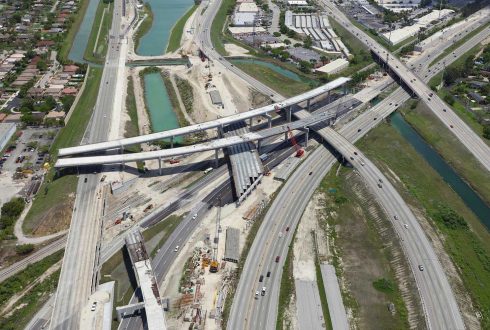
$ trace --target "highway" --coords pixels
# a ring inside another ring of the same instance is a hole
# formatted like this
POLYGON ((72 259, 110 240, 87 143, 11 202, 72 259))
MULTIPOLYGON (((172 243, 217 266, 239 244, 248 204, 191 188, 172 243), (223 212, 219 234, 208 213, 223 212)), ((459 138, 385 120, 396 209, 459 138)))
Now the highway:
POLYGON ((223 149, 227 147, 243 143, 261 140, 277 135, 286 133, 290 130, 299 129, 310 126, 319 122, 332 120, 350 109, 343 109, 340 111, 319 111, 313 116, 279 126, 238 135, 230 136, 197 144, 175 148, 133 153, 97 156, 92 156, 68 158, 62 158, 57 160, 55 167, 59 168, 68 167, 76 167, 107 164, 121 164, 137 161, 142 161, 152 159, 161 159, 201 152, 223 149))
MULTIPOLYGON (((277 316, 278 297, 283 264, 291 238, 291 234, 296 226, 304 209, 319 181, 317 174, 322 178, 335 161, 334 157, 323 148, 318 148, 294 173, 280 192, 268 212, 253 244, 246 261, 231 310, 228 329, 274 329, 277 316), (259 290, 262 285, 266 286, 268 291, 265 297, 259 297, 258 301, 254 300, 255 291, 259 290), (268 271, 272 271, 271 278, 266 278, 265 283, 258 284, 259 275, 263 275, 268 271), (278 239, 279 230, 286 234, 283 238, 278 239), (290 227, 289 233, 284 231, 286 227, 290 227), (279 262, 275 263, 276 256, 280 257, 279 262)), ((464 325, 454 297, 441 266, 415 218, 398 194, 371 162, 367 163, 364 156, 362 167, 359 160, 353 164, 361 168, 360 173, 369 185, 386 211, 392 222, 394 222, 393 214, 402 213, 398 217, 412 228, 411 233, 401 231, 400 223, 394 223, 394 228, 404 239, 401 243, 414 272, 429 325, 435 329, 463 329, 464 325), (426 273, 421 274, 418 264, 426 265, 426 273), (376 190, 380 178, 386 188, 376 190), (451 317, 444 316, 444 311, 452 311, 451 317)), ((410 97, 402 88, 398 88, 392 95, 342 128, 340 132, 352 143, 356 141, 410 97)), ((455 51, 457 57, 483 39, 488 30, 471 39, 455 51)), ((336 147, 353 156, 354 148, 350 143, 330 139, 336 147)), ((326 136, 338 133, 326 128, 318 132, 326 136)), ((428 58, 425 54, 416 63, 428 64, 428 58)), ((440 53, 450 44, 446 43, 436 50, 440 53)), ((454 56, 449 54, 443 61, 450 62, 454 56)))
MULTIPOLYGON (((100 181, 99 174, 83 174, 79 176, 76 198, 59 281, 50 325, 50 329, 79 329, 80 309, 87 301, 95 285, 95 278, 93 278, 96 256, 96 247, 99 239, 100 227, 100 216, 99 211, 102 204, 101 193, 99 186, 100 181)), ((111 118, 116 100, 116 91, 120 84, 120 71, 125 69, 126 43, 124 38, 120 38, 123 5, 121 1, 115 1, 113 17, 110 33, 110 43, 102 76, 98 95, 91 122, 85 134, 89 143, 104 141, 108 139, 111 125, 111 118)))
POLYGON ((418 75, 413 72, 403 63, 399 59, 395 57, 362 30, 358 28, 331 2, 326 0, 321 0, 330 11, 329 14, 346 29, 358 38, 363 43, 380 59, 386 63, 397 77, 416 94, 441 121, 475 157, 489 172, 490 170, 490 148, 451 108, 435 93, 426 85, 418 75))

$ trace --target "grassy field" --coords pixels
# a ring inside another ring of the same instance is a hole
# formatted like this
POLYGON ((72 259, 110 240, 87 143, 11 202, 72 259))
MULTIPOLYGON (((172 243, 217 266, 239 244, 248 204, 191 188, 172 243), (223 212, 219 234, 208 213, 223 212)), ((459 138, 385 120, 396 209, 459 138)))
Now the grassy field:
POLYGON ((316 281, 318 286, 319 294, 322 306, 322 310, 325 322, 325 328, 328 330, 334 330, 333 327, 331 318, 329 313, 327 297, 326 298, 325 286, 322 275, 321 271, 320 262, 317 249, 316 235, 312 233, 312 238, 315 243, 314 245, 315 249, 315 265, 316 281))
POLYGON ((166 241, 170 235, 175 229, 185 216, 186 214, 180 215, 171 215, 163 221, 147 229, 143 232, 143 236, 145 240, 148 244, 150 251, 150 255, 152 258, 156 255, 157 251, 166 241))
MULTIPOLYGON (((52 162, 56 160, 58 149, 66 147, 78 145, 81 141, 86 128, 88 124, 94 108, 102 74, 102 68, 91 67, 84 91, 76 106, 68 124, 60 131, 53 143, 50 150, 52 157, 52 162)), ((31 208, 28 213, 23 224, 23 229, 25 233, 29 233, 37 227, 39 221, 46 215, 50 213, 55 212, 57 207, 66 202, 71 208, 71 202, 69 202, 69 196, 75 192, 77 184, 77 177, 74 175, 66 175, 54 180, 55 171, 51 169, 39 190, 39 192, 33 200, 31 208)))
POLYGON ((140 39, 150 30, 153 23, 153 13, 151 9, 151 7, 149 3, 145 3, 144 6, 144 10, 146 15, 147 15, 143 22, 140 25, 138 29, 134 34, 133 39, 134 45, 134 49, 136 53, 138 48, 140 39))
POLYGON ((310 84, 303 82, 299 82, 285 76, 267 67, 260 65, 256 65, 252 63, 243 63, 233 62, 236 66, 245 72, 281 94, 290 97, 302 93, 311 89, 310 84))
POLYGON ((25 327, 48 300, 51 295, 55 293, 58 283, 60 273, 60 269, 35 286, 15 304, 11 314, 7 317, 0 318, 0 329, 9 330, 19 329, 20 330, 25 328, 25 327))
POLYGON ((100 64, 104 64, 105 55, 107 51, 108 45, 109 30, 111 29, 113 9, 114 8, 113 3, 106 4, 102 0, 98 5, 88 42, 84 54, 84 59, 88 61, 100 64), (97 40, 98 33, 100 38, 97 40), (99 27, 100 29, 100 35, 99 32, 99 27))
POLYGON ((190 124, 185 117, 184 114, 181 109, 177 94, 169 76, 170 73, 166 72, 162 72, 161 74, 172 105, 172 107, 177 116, 178 121, 180 127, 184 127, 190 125, 190 124))
POLYGON ((224 28, 227 17, 232 10, 236 0, 223 0, 221 5, 213 21, 211 28, 211 41, 217 52, 223 56, 228 55, 224 47, 224 42, 222 41, 226 40, 222 33, 223 28, 224 28))
POLYGON ((465 37, 458 41, 454 43, 449 47, 440 55, 433 60, 430 64, 431 67, 433 65, 443 58, 452 52, 470 39, 481 31, 490 26, 490 23, 488 23, 484 25, 479 27, 473 31, 467 34, 465 37))
POLYGON ((490 175, 478 161, 440 121, 423 103, 420 102, 414 110, 408 110, 404 108, 401 110, 407 122, 445 159, 448 164, 450 164, 481 197, 487 204, 490 204, 490 175))
MULTIPOLYGON (((454 291, 469 292, 477 309, 482 313, 482 328, 486 329, 490 328, 490 234, 460 198, 408 143, 388 124, 384 123, 370 132, 368 137, 359 142, 359 146, 376 165, 391 178, 388 168, 396 174, 401 181, 391 180, 406 201, 417 209, 444 237, 444 247, 457 267, 466 288, 458 288, 454 291), (453 228, 438 220, 443 207, 450 208, 469 225, 469 230, 463 227, 453 228)), ((455 149, 454 143, 447 141, 450 145, 448 149, 455 149)), ((467 159, 460 154, 461 159, 467 159)), ((434 130, 433 135, 439 133, 434 130)), ((444 138, 439 137, 439 141, 444 138)))
MULTIPOLYGON (((341 284, 343 301, 346 309, 350 311, 354 317, 356 326, 361 329, 408 329, 407 310, 395 277, 395 253, 401 251, 389 222, 381 208, 370 195, 360 178, 353 173, 352 168, 342 167, 337 176, 338 165, 334 167, 322 181, 319 190, 324 196, 324 209, 320 226, 329 240, 330 250, 332 254, 329 261, 335 268, 341 284), (392 285, 389 291, 379 292, 372 284, 380 278, 387 279, 392 285), (387 308, 388 303, 393 303, 397 313, 392 314, 387 308)), ((416 298, 416 288, 413 279, 407 277, 410 272, 404 261, 396 264, 397 270, 401 269, 404 279, 402 285, 410 290, 412 296, 416 298)))
POLYGON ((191 16, 198 7, 198 5, 193 5, 176 23, 173 27, 171 33, 166 50, 166 52, 173 52, 177 50, 180 46, 181 38, 182 40, 183 30, 185 25, 190 16, 191 16))
POLYGON ((77 33, 82 22, 89 4, 90 0, 80 0, 80 6, 74 18, 73 22, 70 28, 64 37, 63 43, 62 43, 58 53, 58 57, 62 62, 66 62, 68 60, 68 56, 74 40, 75 36, 77 33))

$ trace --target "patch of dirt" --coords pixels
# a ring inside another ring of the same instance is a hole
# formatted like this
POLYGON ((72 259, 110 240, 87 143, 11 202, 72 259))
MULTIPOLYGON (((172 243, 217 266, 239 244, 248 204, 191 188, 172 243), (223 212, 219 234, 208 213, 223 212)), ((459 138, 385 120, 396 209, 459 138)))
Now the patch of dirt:
POLYGON ((224 44, 225 49, 227 53, 231 56, 251 56, 248 50, 235 44, 231 43, 226 43, 228 44, 224 44))
POLYGON ((271 103, 271 101, 270 97, 255 90, 250 87, 249 88, 249 97, 251 101, 251 107, 255 109, 269 104, 271 103))
POLYGON ((63 201, 47 210, 39 219, 37 227, 34 228, 32 232, 33 236, 43 236, 56 233, 68 229, 70 224, 72 215, 74 202, 75 200, 74 196, 70 196, 63 201))

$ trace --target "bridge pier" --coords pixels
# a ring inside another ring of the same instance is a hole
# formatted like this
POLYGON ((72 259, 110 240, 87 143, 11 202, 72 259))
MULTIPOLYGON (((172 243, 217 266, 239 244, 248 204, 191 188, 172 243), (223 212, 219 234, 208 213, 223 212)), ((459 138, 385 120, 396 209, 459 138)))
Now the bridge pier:
POLYGON ((218 168, 219 162, 219 149, 216 149, 215 152, 215 162, 214 167, 217 168, 218 168))
POLYGON ((286 108, 286 114, 287 122, 291 122, 291 118, 292 106, 290 106, 286 108))
POLYGON ((254 118, 249 118, 249 129, 251 130, 252 129, 253 119, 254 118))
POLYGON ((305 128, 301 128, 301 132, 302 130, 305 134, 305 143, 304 147, 306 148, 308 147, 309 133, 309 128, 307 127, 303 127, 305 128))
POLYGON ((221 139, 222 138, 224 134, 223 127, 222 125, 217 127, 218 131, 218 135, 221 139))
POLYGON ((257 150, 260 155, 261 146, 262 144, 261 140, 257 140, 257 150))
POLYGON ((159 174, 161 177, 162 173, 162 158, 160 157, 158 158, 159 166, 159 174))
POLYGON ((171 149, 173 148, 174 144, 174 137, 172 137, 174 136, 170 137, 170 141, 171 149))
POLYGON ((267 113, 268 114, 264 114, 263 117, 267 118, 268 122, 268 128, 271 128, 272 126, 272 116, 267 113))
POLYGON ((310 112, 311 104, 311 99, 307 99, 307 111, 310 112))

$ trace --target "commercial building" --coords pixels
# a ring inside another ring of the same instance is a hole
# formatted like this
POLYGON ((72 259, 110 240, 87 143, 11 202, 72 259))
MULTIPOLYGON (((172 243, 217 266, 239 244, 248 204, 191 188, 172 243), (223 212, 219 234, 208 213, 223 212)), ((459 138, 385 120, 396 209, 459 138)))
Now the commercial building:
POLYGON ((1 150, 6 146, 10 139, 12 137, 16 130, 16 125, 13 123, 0 123, 0 150, 1 150))
POLYGON ((256 17, 257 13, 247 12, 236 12, 233 16, 233 25, 236 26, 253 26, 255 22, 256 17))
POLYGON ((228 28, 231 34, 235 37, 246 36, 255 33, 255 34, 266 33, 266 32, 265 28, 261 27, 230 27, 228 28))
POLYGON ((452 15, 455 11, 448 9, 444 9, 442 10, 434 10, 430 13, 417 19, 413 25, 408 26, 388 32, 382 34, 383 38, 387 40, 391 45, 395 45, 404 41, 414 36, 422 29, 426 30, 429 27, 435 22, 439 23, 443 19, 452 15))
POLYGON ((348 67, 349 63, 347 60, 341 58, 333 61, 323 66, 316 69, 315 70, 315 71, 328 74, 335 74, 348 67))
POLYGON ((259 10, 256 4, 252 2, 243 2, 238 6, 238 10, 237 11, 241 13, 257 13, 259 10))
POLYGON ((409 11, 417 8, 422 0, 375 0, 379 5, 394 12, 398 12, 409 11))
POLYGON ((301 0, 291 0, 287 1, 288 5, 291 6, 304 6, 308 5, 307 1, 301 0))

